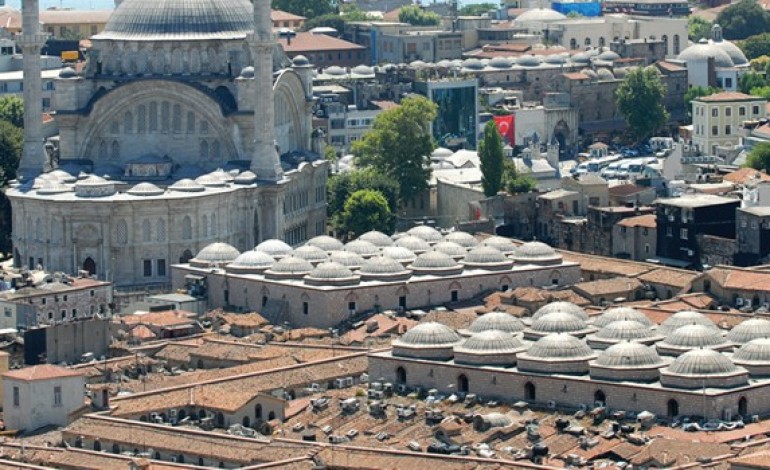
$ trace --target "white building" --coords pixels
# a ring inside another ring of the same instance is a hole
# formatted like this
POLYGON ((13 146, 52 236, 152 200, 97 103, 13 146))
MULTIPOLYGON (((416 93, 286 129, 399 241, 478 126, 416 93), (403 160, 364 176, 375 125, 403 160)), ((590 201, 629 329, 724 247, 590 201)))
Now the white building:
POLYGON ((44 364, 6 372, 3 376, 3 418, 6 429, 32 431, 48 425, 65 426, 69 424, 71 413, 84 406, 84 394, 85 380, 83 372, 48 364, 44 364))
POLYGON ((701 39, 697 44, 690 45, 676 58, 676 62, 683 62, 688 70, 688 85, 701 87, 715 86, 728 91, 734 91, 738 89, 740 76, 750 70, 749 62, 741 50, 735 45, 729 41, 724 40, 721 27, 716 23, 712 29, 712 40, 701 39))
POLYGON ((693 125, 692 143, 698 151, 707 154, 718 154, 717 147, 733 147, 738 145, 742 136, 741 129, 743 122, 760 119, 766 115, 766 99, 737 92, 724 92, 702 97, 692 100, 692 113, 693 125))

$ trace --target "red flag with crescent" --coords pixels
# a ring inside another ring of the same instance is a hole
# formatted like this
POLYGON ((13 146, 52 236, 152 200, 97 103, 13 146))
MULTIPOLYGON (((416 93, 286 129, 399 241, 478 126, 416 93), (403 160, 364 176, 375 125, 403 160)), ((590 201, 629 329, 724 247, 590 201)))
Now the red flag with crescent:
POLYGON ((493 116, 500 133, 508 142, 511 146, 515 145, 515 126, 514 115, 509 115, 505 116, 493 116))

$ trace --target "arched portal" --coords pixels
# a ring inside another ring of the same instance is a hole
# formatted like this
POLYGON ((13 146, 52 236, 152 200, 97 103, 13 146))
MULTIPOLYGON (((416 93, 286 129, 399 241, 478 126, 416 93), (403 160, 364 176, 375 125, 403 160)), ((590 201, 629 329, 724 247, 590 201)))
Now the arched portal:
POLYGON ((739 399, 738 406, 738 414, 742 416, 747 416, 748 414, 748 403, 746 397, 742 397, 739 399))
POLYGON ((559 156, 560 160, 564 158, 565 154, 566 154, 568 141, 569 141, 570 129, 567 123, 563 120, 560 120, 554 128, 553 133, 554 136, 558 142, 559 146, 559 156))
POLYGON ((667 415, 669 418, 673 418, 679 415, 679 406, 678 402, 674 399, 670 399, 667 404, 667 415))
POLYGON ((193 255, 191 251, 192 250, 186 249, 183 253, 179 260, 181 264, 185 264, 189 262, 189 260, 193 258, 193 255))
POLYGON ((464 393, 468 393, 469 389, 469 381, 466 375, 462 374, 458 377, 457 382, 457 386, 458 392, 464 393))
POLYGON ((606 404, 606 397, 605 393, 601 390, 597 390, 594 395, 594 401, 597 405, 599 404, 597 403, 606 404))
POLYGON ((407 381, 407 375, 405 369, 402 367, 398 367, 396 370, 396 382, 400 384, 405 384, 407 381))
POLYGON ((87 257, 83 263, 82 268, 85 272, 86 271, 92 276, 96 274, 96 264, 94 260, 90 257, 87 257))
POLYGON ((536 388, 534 384, 528 381, 525 385, 525 399, 529 401, 535 401, 536 399, 536 388))

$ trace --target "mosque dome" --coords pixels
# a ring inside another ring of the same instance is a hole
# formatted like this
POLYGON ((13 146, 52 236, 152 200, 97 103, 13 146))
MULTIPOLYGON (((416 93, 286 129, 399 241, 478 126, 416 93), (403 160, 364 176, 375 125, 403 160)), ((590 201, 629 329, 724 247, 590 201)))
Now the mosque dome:
POLYGON ((434 245, 434 251, 438 251, 457 259, 462 258, 467 254, 467 250, 461 246, 453 242, 446 241, 442 241, 434 245))
POLYGON ((206 187, 222 187, 226 186, 227 182, 223 179, 214 173, 210 173, 201 176, 195 179, 195 182, 200 185, 206 187))
POLYGON ((651 337, 655 334, 648 326, 633 320, 617 320, 603 327, 596 333, 595 337, 599 339, 606 340, 620 341, 627 340, 643 340, 651 337))
POLYGON ((560 264, 563 258, 550 246, 542 242, 533 241, 525 243, 515 249, 512 257, 515 262, 523 264, 535 264, 539 265, 554 264, 560 264))
POLYGON ((614 307, 606 310, 604 313, 594 320, 593 324, 600 328, 604 327, 616 321, 629 320, 641 323, 647 327, 650 327, 654 324, 644 314, 635 309, 628 307, 614 307))
POLYGON ((274 264, 275 260, 272 256, 264 252, 254 250, 250 250, 242 253, 231 263, 227 265, 226 270, 245 273, 260 273, 269 268, 274 264))
POLYGON ((517 359, 519 370, 543 373, 586 373, 589 368, 587 362, 595 358, 594 353, 585 341, 565 333, 555 333, 543 337, 538 340, 525 352, 518 354, 517 359))
POLYGON ((513 65, 513 61, 507 58, 503 57, 495 57, 489 61, 489 66, 496 69, 508 69, 513 65))
POLYGON ((205 187, 202 185, 191 179, 182 179, 169 186, 169 189, 173 191, 184 192, 201 192, 205 191, 205 187))
POLYGON ((660 334, 667 335, 681 326, 696 324, 711 327, 717 329, 717 326, 709 319, 704 315, 698 312, 685 310, 678 312, 671 316, 658 326, 657 330, 660 334))
POLYGON ((276 279, 300 279, 311 272, 313 268, 312 264, 307 260, 293 256, 287 256, 275 262, 265 273, 266 277, 276 279))
POLYGON ((580 52, 575 54, 571 57, 571 61, 577 64, 588 64, 590 61, 590 56, 584 52, 580 52))
POLYGON ((717 45, 711 40, 701 39, 697 44, 693 44, 682 51, 676 59, 687 62, 706 61, 710 58, 714 58, 714 62, 717 67, 733 67, 735 63, 728 53, 721 47, 717 45))
POLYGON ((599 68, 597 71, 597 75, 598 79, 603 80, 614 80, 615 78, 613 74, 609 69, 605 68, 599 68))
POLYGON ((359 272, 364 280, 377 280, 381 281, 398 280, 402 280, 411 277, 411 271, 404 267, 400 262, 386 256, 375 256, 365 261, 361 267, 359 272))
POLYGON ((123 0, 108 20, 103 32, 95 36, 94 39, 143 41, 174 40, 225 40, 244 39, 253 29, 254 20, 252 4, 247 0, 169 0, 154 2, 148 2, 144 0, 123 0))
POLYGON ((255 182, 257 178, 256 174, 251 171, 247 170, 235 176, 234 181, 235 184, 246 185, 251 184, 255 182))
POLYGON ((397 239, 395 242, 395 246, 405 248, 415 253, 415 254, 419 254, 430 250, 430 244, 423 239, 412 235, 407 235, 397 239))
POLYGON ((484 246, 488 246, 494 248, 498 250, 504 254, 512 253, 515 249, 513 242, 508 238, 497 236, 493 236, 483 240, 481 244, 484 246))
POLYGON ((770 338, 757 338, 746 343, 736 350, 733 356, 733 361, 740 364, 742 363, 749 362, 770 364, 770 338))
POLYGON ((462 66, 467 69, 476 71, 481 70, 485 67, 484 66, 483 63, 479 60, 474 58, 470 58, 463 61, 462 66))
POLYGON ((525 330, 525 336, 533 338, 538 338, 553 333, 586 334, 588 331, 585 321, 565 311, 555 311, 541 316, 533 321, 531 327, 525 330))
POLYGON ((654 348, 641 343, 624 341, 613 345, 600 353, 595 361, 590 363, 590 374, 593 379, 616 381, 637 381, 650 382, 657 381, 660 375, 659 369, 667 364, 658 354, 654 348))
POLYGON ((456 363, 464 364, 483 365, 511 365, 515 363, 516 359, 516 353, 520 352, 526 349, 520 339, 508 333, 497 330, 488 330, 474 334, 463 342, 454 347, 454 358, 456 363))
POLYGON ((616 60, 620 58, 619 54, 615 52, 610 50, 606 50, 606 51, 600 53, 597 57, 599 59, 605 61, 612 61, 616 60))
POLYGON ((270 239, 262 242, 257 245, 254 249, 257 251, 261 251, 266 253, 274 257, 279 257, 288 256, 292 254, 293 250, 291 246, 280 240, 276 239, 270 239))
POLYGON ((392 344, 394 356, 410 357, 443 360, 449 359, 453 357, 453 348, 461 341, 461 337, 454 331, 445 325, 435 322, 427 322, 419 324, 408 331, 401 337, 394 340, 392 344))
POLYGON ((241 254, 234 246, 221 242, 216 242, 208 245, 198 252, 196 256, 190 260, 190 264, 197 267, 209 267, 213 265, 219 265, 233 262, 241 254))
POLYGON ((491 270, 498 269, 510 269, 513 263, 498 250, 489 246, 479 246, 470 250, 466 255, 462 263, 467 267, 491 270))
POLYGON ((659 352, 663 354, 677 355, 689 350, 700 348, 704 348, 723 349, 729 346, 721 334, 720 330, 716 328, 697 324, 690 324, 678 328, 668 334, 664 340, 656 344, 659 352))
POLYGON ((550 22, 563 20, 567 18, 565 15, 549 8, 531 8, 518 16, 514 19, 514 23, 518 23, 520 24, 534 22, 550 22))
POLYGON ((478 240, 472 235, 466 232, 458 231, 453 231, 444 236, 444 241, 452 242, 469 249, 478 246, 479 244, 478 240))
POLYGON ((661 370, 660 382, 664 386, 669 387, 691 389, 699 389, 707 387, 724 388, 746 385, 748 381, 748 375, 747 370, 734 364, 728 356, 712 349, 695 349, 685 353, 675 359, 670 366, 661 370))
POLYGON ((400 246, 392 246, 388 247, 384 247, 382 250, 382 255, 393 259, 403 264, 410 264, 416 259, 416 255, 410 250, 404 247, 400 246))
POLYGON ((293 252, 293 256, 304 259, 312 263, 318 263, 323 262, 328 260, 328 256, 326 252, 322 249, 315 246, 309 245, 305 245, 298 248, 293 252))
POLYGON ((736 344, 745 344, 752 340, 759 338, 770 338, 770 321, 758 318, 751 318, 743 321, 728 332, 726 337, 729 342, 736 344))
POLYGON ((349 251, 357 254, 363 257, 367 257, 374 256, 379 253, 378 247, 369 242, 359 239, 347 243, 344 246, 344 251, 349 251))
POLYGON ((442 160, 450 157, 453 155, 453 151, 449 149, 442 147, 438 147, 431 153, 431 160, 442 160))
POLYGON ((357 239, 368 242, 378 247, 388 247, 394 244, 393 240, 388 236, 381 232, 375 230, 364 233, 357 239))
POLYGON ((305 282, 310 285, 351 285, 358 284, 360 278, 356 275, 348 268, 336 262, 322 262, 315 267, 305 278, 305 282))
POLYGON ((525 54, 516 59, 516 63, 521 66, 526 67, 535 67, 539 66, 542 62, 541 58, 537 56, 529 54, 525 54))
POLYGON ((356 66, 351 69, 351 73, 355 75, 364 76, 373 75, 375 70, 371 67, 364 65, 359 65, 357 66, 356 66))
POLYGON ((344 246, 342 242, 334 238, 327 235, 320 235, 310 239, 306 243, 307 246, 313 246, 328 252, 342 250, 344 246))
POLYGON ((127 191, 127 194, 135 196, 139 196, 143 197, 152 196, 162 195, 164 192, 164 190, 151 183, 144 182, 146 183, 140 183, 136 185, 127 191))
POLYGON ((493 330, 514 334, 523 331, 524 325, 517 317, 505 312, 494 311, 484 314, 473 321, 468 329, 468 333, 479 333, 484 331, 493 330))
POLYGON ((566 63, 567 59, 563 54, 549 54, 551 55, 547 55, 544 59, 544 62, 548 64, 562 64, 566 63))
POLYGON ((332 251, 329 258, 333 262, 338 263, 350 269, 356 269, 361 267, 365 262, 364 258, 357 254, 352 252, 342 251, 332 251))
POLYGON ((437 251, 429 251, 422 254, 418 255, 414 262, 409 267, 417 274, 434 274, 438 275, 449 274, 457 274, 462 271, 462 266, 450 256, 444 253, 437 251))
POLYGON ((407 234, 421 239, 429 243, 436 243, 442 241, 443 237, 439 231, 432 227, 424 225, 419 225, 412 228, 407 231, 407 234))
POLYGON ((537 310, 532 317, 535 320, 547 314, 558 311, 566 312, 584 321, 588 321, 589 317, 587 313, 580 307, 571 302, 561 301, 557 301, 546 305, 537 310))

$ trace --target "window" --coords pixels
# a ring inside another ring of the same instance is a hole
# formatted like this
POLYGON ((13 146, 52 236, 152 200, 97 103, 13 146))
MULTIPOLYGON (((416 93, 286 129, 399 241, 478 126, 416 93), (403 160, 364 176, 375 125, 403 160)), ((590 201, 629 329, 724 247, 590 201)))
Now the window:
POLYGON ((77 318, 77 309, 72 309, 72 317, 70 317, 74 319, 77 318))
POLYGON ((303 313, 304 315, 308 315, 309 313, 309 303, 307 302, 303 302, 303 313))
POLYGON ((6 307, 4 309, 4 316, 6 317, 10 317, 12 316, 12 312, 10 308, 6 307))
POLYGON ((649 254, 650 252, 650 246, 649 244, 645 244, 645 254, 649 254))
POLYGON ((150 260, 143 260, 143 273, 144 277, 151 277, 152 275, 152 261, 150 260))
MULTIPOLYGON (((730 77, 726 78, 725 79, 725 88, 729 89, 732 88, 733 84, 732 83, 732 78, 728 78, 730 77)), ((727 114, 729 117, 729 109, 727 109, 728 113, 727 114)))
POLYGON ((450 294, 452 303, 453 302, 457 302, 459 298, 459 292, 456 290, 452 290, 450 294))
POLYGON ((688 239, 688 229, 684 228, 683 228, 681 229, 680 230, 680 238, 684 240, 688 239))
POLYGON ((739 109, 739 116, 745 116, 746 114, 746 108, 742 106, 739 109))
POLYGON ((755 116, 760 114, 760 107, 756 105, 755 104, 752 108, 752 114, 755 115, 755 116))
POLYGON ((351 312, 355 312, 356 310, 356 302, 349 302, 348 305, 348 310, 351 312))
POLYGON ((42 105, 43 109, 49 109, 51 105, 50 100, 50 98, 42 98, 42 105))
POLYGON ((712 126, 712 133, 711 131, 712 136, 717 136, 718 134, 718 126, 712 126))
POLYGON ((19 387, 15 386, 13 388, 13 406, 16 407, 20 406, 20 396, 19 387))
POLYGON ((712 108, 712 109, 711 113, 712 117, 717 117, 719 116, 719 112, 718 108, 712 108))
POLYGON ((667 227, 666 230, 666 234, 668 237, 672 237, 673 235, 672 229, 671 227, 667 227))
POLYGON ((726 125, 725 128, 725 135, 731 135, 731 125, 726 125))
POLYGON ((730 108, 726 108, 725 111, 725 116, 727 117, 731 117, 732 111, 732 109, 730 108))
POLYGON ((54 389, 54 405, 55 407, 62 406, 62 391, 61 386, 55 386, 54 389))
POLYGON ((158 259, 156 263, 157 271, 157 275, 160 276, 166 276, 166 260, 164 259, 158 259))

